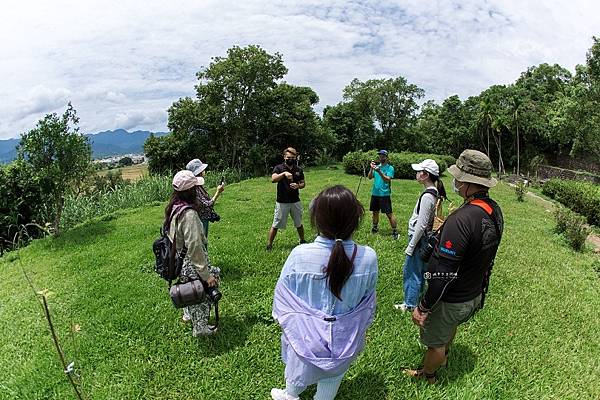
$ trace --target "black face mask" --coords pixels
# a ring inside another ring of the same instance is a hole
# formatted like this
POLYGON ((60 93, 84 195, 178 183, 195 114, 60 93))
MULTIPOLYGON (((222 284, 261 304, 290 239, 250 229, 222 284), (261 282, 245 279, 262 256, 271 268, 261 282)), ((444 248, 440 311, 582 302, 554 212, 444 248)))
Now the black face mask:
POLYGON ((291 166, 296 165, 296 160, 290 159, 286 159, 285 161, 286 165, 291 166))

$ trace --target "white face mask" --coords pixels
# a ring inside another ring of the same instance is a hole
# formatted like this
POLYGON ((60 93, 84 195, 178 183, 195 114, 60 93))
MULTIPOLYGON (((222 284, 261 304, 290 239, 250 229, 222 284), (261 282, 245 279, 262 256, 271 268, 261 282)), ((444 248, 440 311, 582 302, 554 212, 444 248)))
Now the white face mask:
MULTIPOLYGON (((459 194, 460 190, 460 187, 457 186, 457 182, 455 178, 453 178, 452 183, 452 187, 454 192, 458 194, 459 194)), ((462 183, 461 186, 462 188, 462 183)))

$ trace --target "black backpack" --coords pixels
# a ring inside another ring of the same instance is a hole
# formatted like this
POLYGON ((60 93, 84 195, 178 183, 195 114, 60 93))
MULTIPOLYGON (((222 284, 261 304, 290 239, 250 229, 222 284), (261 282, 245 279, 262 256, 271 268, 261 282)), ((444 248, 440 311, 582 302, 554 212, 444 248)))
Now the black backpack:
POLYGON ((417 208, 417 214, 421 213, 420 212, 421 199, 425 194, 429 194, 433 195, 437 202, 438 196, 438 191, 434 189, 429 188, 422 192, 419 198, 417 208))
MULTIPOLYGON (((187 249, 184 247, 182 251, 178 254, 176 248, 176 231, 172 242, 168 236, 168 231, 173 214, 170 219, 166 221, 160 231, 161 237, 154 241, 153 246, 153 252, 155 256, 155 272, 162 278, 169 282, 170 287, 173 281, 179 277, 187 249)), ((188 205, 180 208, 174 216, 176 219, 176 227, 180 216, 182 215, 184 211, 192 207, 188 205)))

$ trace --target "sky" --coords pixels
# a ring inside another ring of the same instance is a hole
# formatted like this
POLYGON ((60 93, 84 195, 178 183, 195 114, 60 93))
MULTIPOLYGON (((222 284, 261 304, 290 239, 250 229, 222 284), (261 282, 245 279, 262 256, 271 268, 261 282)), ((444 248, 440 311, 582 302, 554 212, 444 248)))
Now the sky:
POLYGON ((167 108, 180 97, 195 96, 196 73, 209 64, 212 57, 225 55, 230 46, 258 44, 270 53, 280 52, 289 71, 284 80, 292 84, 312 87, 320 97, 316 112, 341 101, 343 88, 355 77, 361 80, 402 76, 425 90, 425 99, 439 102, 455 93, 463 99, 478 94, 491 85, 512 83, 529 67, 542 63, 559 64, 573 72, 576 64, 583 64, 593 36, 600 36, 600 2, 577 0, 429 1, 425 0, 387 1, 244 0, 240 1, 68 0, 3 2, 0 24, 0 139, 15 137, 35 127, 36 122, 50 112, 62 113, 70 100, 78 113, 82 132, 89 133, 115 129, 167 131, 167 108))

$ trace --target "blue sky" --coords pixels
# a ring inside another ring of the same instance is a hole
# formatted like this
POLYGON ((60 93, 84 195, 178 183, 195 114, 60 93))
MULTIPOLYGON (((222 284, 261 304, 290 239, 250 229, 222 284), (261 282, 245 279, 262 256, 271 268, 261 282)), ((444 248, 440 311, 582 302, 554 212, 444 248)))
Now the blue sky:
POLYGON ((600 3, 591 1, 384 1, 195 1, 57 0, 50 2, 23 0, 3 5, 0 21, 0 139, 16 137, 33 127, 48 112, 62 112, 69 99, 78 111, 82 130, 86 133, 118 128, 166 131, 167 108, 181 96, 194 96, 195 74, 215 56, 223 56, 231 45, 259 44, 269 52, 280 52, 289 71, 285 80, 293 84, 311 86, 320 96, 319 113, 325 105, 340 102, 343 88, 354 78, 365 79, 402 76, 426 90, 426 98, 438 101, 456 93, 462 98, 477 94, 492 84, 512 83, 527 67, 543 63, 557 63, 573 72, 576 64, 583 63, 593 35, 600 36, 600 3))

